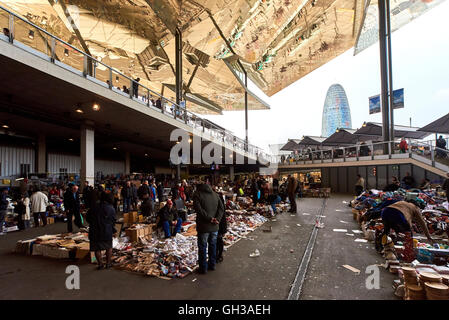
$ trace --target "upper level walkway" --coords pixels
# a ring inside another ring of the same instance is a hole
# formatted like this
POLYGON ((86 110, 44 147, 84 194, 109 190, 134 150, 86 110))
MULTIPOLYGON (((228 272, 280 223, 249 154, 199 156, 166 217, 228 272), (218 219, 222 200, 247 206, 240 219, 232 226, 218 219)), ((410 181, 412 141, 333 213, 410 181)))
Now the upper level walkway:
POLYGON ((279 169, 299 169, 346 166, 362 166, 392 164, 403 164, 408 163, 416 165, 441 176, 445 176, 449 169, 449 151, 436 147, 434 141, 418 142, 414 141, 405 152, 401 151, 398 146, 397 142, 393 143, 384 142, 361 145, 355 145, 338 148, 310 151, 292 155, 282 159, 279 164, 279 169))

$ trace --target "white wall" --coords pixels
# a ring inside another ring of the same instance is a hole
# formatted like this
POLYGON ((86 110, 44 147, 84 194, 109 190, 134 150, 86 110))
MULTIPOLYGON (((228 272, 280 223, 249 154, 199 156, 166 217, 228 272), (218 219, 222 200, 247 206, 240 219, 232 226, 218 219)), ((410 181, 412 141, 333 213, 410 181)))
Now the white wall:
POLYGON ((30 172, 35 172, 35 150, 32 148, 20 147, 0 146, 0 159, 1 169, 0 176, 6 177, 20 174, 20 164, 30 164, 30 172))
MULTIPOLYGON (((48 153, 48 172, 53 173, 59 173, 61 168, 67 168, 67 173, 80 173, 81 163, 80 156, 66 155, 48 153)), ((94 168, 95 174, 100 171, 105 175, 111 174, 124 173, 125 169, 125 161, 123 160, 120 161, 95 159, 94 168)))

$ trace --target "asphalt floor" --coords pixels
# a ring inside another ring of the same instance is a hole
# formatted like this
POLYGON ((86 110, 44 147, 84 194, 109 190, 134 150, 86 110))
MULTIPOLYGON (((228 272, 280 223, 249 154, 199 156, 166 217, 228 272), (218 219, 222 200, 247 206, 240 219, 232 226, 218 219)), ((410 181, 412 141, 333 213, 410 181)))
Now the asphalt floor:
MULTIPOLYGON (((85 299, 89 300, 106 299, 210 300, 250 299, 261 300, 282 300, 287 299, 314 227, 316 217, 321 211, 324 199, 310 198, 298 199, 298 211, 295 216, 285 212, 275 217, 275 221, 269 221, 227 250, 224 255, 224 261, 217 265, 217 269, 204 275, 193 273, 183 279, 166 280, 114 269, 97 271, 96 266, 86 261, 57 260, 43 257, 21 255, 12 252, 18 240, 30 239, 45 234, 53 234, 65 232, 66 224, 58 223, 41 228, 9 233, 0 237, 0 300, 17 299, 85 299), (76 264, 80 269, 80 290, 67 290, 65 283, 68 276, 65 272, 67 265, 76 264), (260 251, 260 257, 248 256, 256 249, 260 251), (272 232, 262 231, 271 225, 272 232)), ((373 244, 354 242, 355 238, 362 238, 361 235, 349 236, 344 233, 334 232, 333 229, 347 229, 349 234, 359 226, 352 219, 351 209, 342 201, 350 201, 350 195, 332 195, 326 202, 322 220, 325 228, 319 229, 312 255, 305 277, 300 299, 326 300, 331 299, 375 299, 390 300, 395 299, 392 288, 392 282, 395 277, 380 266, 380 289, 366 289, 365 282, 368 275, 365 271, 367 266, 383 263, 383 259, 374 249, 373 244), (346 264, 359 269, 361 273, 355 273, 343 267, 346 264)))

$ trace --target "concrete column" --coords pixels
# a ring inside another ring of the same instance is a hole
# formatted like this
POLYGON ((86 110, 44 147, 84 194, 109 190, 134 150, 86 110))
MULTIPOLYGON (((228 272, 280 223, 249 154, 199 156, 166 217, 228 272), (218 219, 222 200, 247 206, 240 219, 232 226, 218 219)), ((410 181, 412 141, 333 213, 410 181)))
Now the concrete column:
POLYGON ((94 185, 95 176, 94 161, 94 134, 93 123, 87 122, 81 126, 81 179, 81 186, 83 186, 85 181, 89 181, 89 185, 94 185))
POLYGON ((35 170, 39 173, 46 173, 47 170, 46 165, 46 136, 42 134, 41 133, 38 137, 37 159, 37 170, 35 170))
POLYGON ((176 175, 176 179, 179 181, 181 178, 181 167, 179 163, 177 166, 176 175))
POLYGON ((230 178, 231 179, 229 180, 234 181, 235 177, 234 166, 230 166, 229 168, 230 172, 229 170, 230 178))
POLYGON ((125 174, 127 174, 127 175, 131 174, 131 167, 130 156, 130 152, 126 152, 125 159, 125 174))

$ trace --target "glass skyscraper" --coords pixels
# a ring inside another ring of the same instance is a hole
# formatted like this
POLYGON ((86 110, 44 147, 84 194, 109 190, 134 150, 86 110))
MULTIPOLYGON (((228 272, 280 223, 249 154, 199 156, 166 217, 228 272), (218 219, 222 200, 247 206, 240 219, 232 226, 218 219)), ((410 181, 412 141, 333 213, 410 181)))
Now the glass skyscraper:
POLYGON ((334 84, 329 87, 326 96, 323 111, 322 120, 322 131, 321 136, 328 137, 334 133, 337 128, 352 128, 352 123, 351 118, 350 109, 345 91, 340 84, 334 84))

